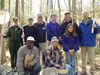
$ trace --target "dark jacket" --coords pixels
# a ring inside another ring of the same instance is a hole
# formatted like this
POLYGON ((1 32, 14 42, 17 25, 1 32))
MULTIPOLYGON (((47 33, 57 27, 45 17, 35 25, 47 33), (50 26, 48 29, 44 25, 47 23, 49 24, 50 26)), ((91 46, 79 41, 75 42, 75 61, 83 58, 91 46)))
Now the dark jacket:
POLYGON ((62 43, 64 51, 69 51, 70 49, 74 49, 75 51, 79 49, 79 38, 78 34, 75 38, 73 35, 69 35, 71 36, 68 38, 64 35, 62 41, 62 43))
POLYGON ((33 25, 31 26, 27 25, 23 27, 24 32, 25 36, 25 38, 24 38, 26 43, 27 39, 27 37, 31 36, 35 38, 36 42, 35 40, 35 46, 38 47, 39 47, 39 45, 37 41, 38 39, 38 32, 37 28, 33 25))
POLYGON ((95 23, 97 27, 97 28, 94 29, 94 33, 91 33, 91 30, 92 30, 92 24, 93 24, 93 20, 90 17, 89 20, 85 26, 85 23, 83 19, 82 22, 80 23, 79 28, 80 29, 80 44, 81 46, 96 46, 96 35, 97 33, 100 32, 100 28, 98 28, 99 27, 98 24, 95 23), (98 29, 97 28, 98 28, 98 29))
POLYGON ((61 28, 59 24, 57 23, 54 24, 50 21, 47 25, 46 29, 47 27, 47 38, 50 42, 51 40, 51 38, 55 36, 58 38, 61 37, 61 28))
POLYGON ((45 43, 46 41, 46 29, 45 22, 42 23, 44 24, 39 24, 38 22, 33 25, 38 29, 38 42, 41 43, 45 43))
POLYGON ((20 26, 14 27, 16 26, 12 25, 8 28, 8 30, 5 36, 4 37, 4 38, 8 38, 9 36, 9 41, 16 42, 21 42, 23 40, 21 39, 22 29, 21 30, 20 26))
MULTIPOLYGON (((64 35, 66 28, 69 23, 72 23, 72 20, 71 20, 68 22, 66 21, 61 24, 62 35, 64 35)), ((73 21, 74 23, 75 32, 79 35, 79 28, 75 21, 73 21)))

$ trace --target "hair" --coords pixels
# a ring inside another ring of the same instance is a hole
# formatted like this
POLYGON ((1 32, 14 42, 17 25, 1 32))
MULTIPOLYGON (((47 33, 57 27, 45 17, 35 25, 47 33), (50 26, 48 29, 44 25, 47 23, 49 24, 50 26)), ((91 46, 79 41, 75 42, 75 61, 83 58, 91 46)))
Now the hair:
POLYGON ((70 14, 68 15, 72 14, 69 12, 66 12, 64 15, 70 14))
POLYGON ((76 34, 74 26, 72 23, 69 23, 66 28, 65 33, 66 37, 69 38, 70 36, 70 32, 68 30, 69 26, 73 26, 73 30, 72 34, 75 38, 77 36, 77 32, 76 34))
POLYGON ((50 17, 52 18, 52 16, 56 16, 57 18, 57 15, 56 14, 52 14, 50 17))

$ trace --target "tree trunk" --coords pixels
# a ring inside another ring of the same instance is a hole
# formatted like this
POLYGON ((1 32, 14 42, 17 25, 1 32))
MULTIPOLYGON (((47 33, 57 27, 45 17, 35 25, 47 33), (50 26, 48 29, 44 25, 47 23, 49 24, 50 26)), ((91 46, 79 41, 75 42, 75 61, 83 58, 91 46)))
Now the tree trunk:
POLYGON ((20 19, 20 25, 23 26, 24 24, 24 0, 21 0, 21 6, 20 19))
POLYGON ((4 9, 5 0, 1 0, 1 10, 5 10, 4 9))
POLYGON ((95 0, 93 0, 93 6, 92 4, 93 8, 93 18, 95 18, 95 0))
MULTIPOLYGON (((1 44, 2 44, 2 47, 1 51, 3 52, 1 54, 3 55, 0 55, 1 57, 1 58, 0 62, 1 60, 0 65, 2 61, 3 64, 6 60, 5 51, 5 44, 4 39, 2 39, 2 43, 1 42, 0 43, 1 44)), ((5 0, 1 0, 1 10, 4 10, 5 6, 5 0)), ((0 25, 0 33, 1 31, 2 26, 1 28, 1 26, 3 25, 0 25)), ((1 39, 0 40, 1 41, 1 39)))
MULTIPOLYGON (((10 4, 11 0, 9 0, 9 10, 8 10, 10 14, 10 8, 11 2, 10 4)), ((10 25, 10 21, 9 19, 8 26, 9 28, 10 25)))
POLYGON ((16 0, 15 11, 15 16, 18 17, 18 8, 19 0, 16 0))
POLYGON ((68 0, 69 10, 70 13, 71 11, 71 0, 68 0))
POLYGON ((76 6, 76 0, 72 0, 72 11, 73 15, 72 16, 75 21, 77 21, 77 19, 76 14, 77 16, 76 11, 77 11, 76 6))
POLYGON ((61 10, 60 5, 60 1, 58 0, 58 4, 59 14, 59 22, 61 25, 61 10))

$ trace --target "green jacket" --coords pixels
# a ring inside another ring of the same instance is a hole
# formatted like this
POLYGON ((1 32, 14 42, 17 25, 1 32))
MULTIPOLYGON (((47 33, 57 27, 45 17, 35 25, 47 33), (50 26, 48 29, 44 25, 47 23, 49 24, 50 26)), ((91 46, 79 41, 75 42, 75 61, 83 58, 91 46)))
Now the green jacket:
POLYGON ((21 39, 22 30, 18 25, 17 29, 13 26, 15 25, 13 25, 9 27, 7 32, 5 36, 4 37, 4 38, 8 38, 9 36, 9 41, 19 42, 23 41, 21 39))

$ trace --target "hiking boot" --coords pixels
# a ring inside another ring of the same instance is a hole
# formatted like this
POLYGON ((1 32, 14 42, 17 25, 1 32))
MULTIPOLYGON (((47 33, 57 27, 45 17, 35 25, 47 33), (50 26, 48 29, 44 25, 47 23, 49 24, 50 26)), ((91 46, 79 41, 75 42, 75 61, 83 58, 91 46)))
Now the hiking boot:
POLYGON ((90 75, 94 75, 94 72, 90 72, 90 75))
POLYGON ((86 72, 82 72, 81 75, 87 75, 87 73, 86 72))

